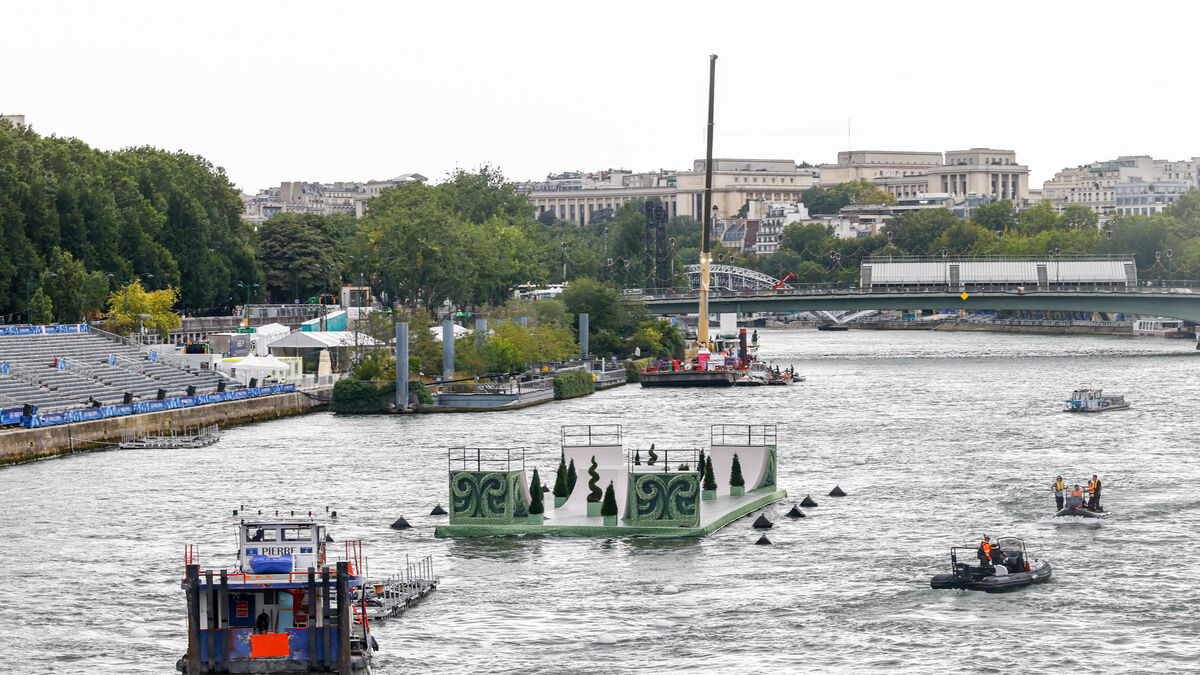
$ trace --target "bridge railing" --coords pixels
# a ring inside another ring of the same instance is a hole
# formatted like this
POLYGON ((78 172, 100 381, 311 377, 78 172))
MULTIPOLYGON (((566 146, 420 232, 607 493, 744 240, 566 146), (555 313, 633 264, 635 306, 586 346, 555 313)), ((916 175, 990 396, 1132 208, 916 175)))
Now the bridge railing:
MULTIPOLYGON (((875 287, 866 290, 856 285, 838 284, 792 284, 789 288, 769 289, 746 289, 736 290, 716 288, 710 290, 709 298, 794 296, 799 295, 859 295, 904 294, 956 295, 962 292, 970 294, 990 293, 1004 295, 1030 295, 1042 293, 1060 294, 1065 293, 1106 293, 1168 295, 1173 294, 1200 294, 1200 281, 1188 280, 1172 280, 1160 284, 1156 281, 1144 282, 1136 286, 1107 286, 1092 284, 1050 283, 1040 287, 1036 285, 1018 287, 997 285, 961 284, 954 286, 939 284, 875 287)), ((626 293, 625 298, 644 301, 689 299, 698 298, 699 290, 675 288, 645 288, 636 293, 626 293)))

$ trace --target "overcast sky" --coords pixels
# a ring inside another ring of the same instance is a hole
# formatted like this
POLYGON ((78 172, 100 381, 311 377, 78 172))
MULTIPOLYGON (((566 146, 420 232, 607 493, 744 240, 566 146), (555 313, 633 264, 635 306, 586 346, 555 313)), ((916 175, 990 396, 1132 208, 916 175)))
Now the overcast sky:
POLYGON ((456 167, 498 166, 511 180, 538 179, 562 170, 689 168, 703 154, 709 53, 718 53, 715 156, 834 162, 840 149, 940 151, 976 147, 1014 149, 1037 187, 1061 168, 1132 153, 1177 160, 1200 155, 1195 33, 1200 6, 1194 3, 1020 2, 619 2, 62 2, 5 0, 2 5, 0 113, 23 113, 38 133, 77 137, 104 150, 146 144, 203 155, 226 170, 235 185, 250 193, 286 180, 363 180, 416 172, 438 181, 456 167))

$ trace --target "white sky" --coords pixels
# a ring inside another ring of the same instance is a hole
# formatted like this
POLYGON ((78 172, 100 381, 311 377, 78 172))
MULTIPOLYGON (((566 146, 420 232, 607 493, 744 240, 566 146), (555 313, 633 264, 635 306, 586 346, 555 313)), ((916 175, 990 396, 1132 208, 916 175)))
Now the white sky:
POLYGON ((450 170, 492 163, 513 180, 536 179, 561 170, 689 168, 702 155, 709 53, 718 53, 715 156, 831 161, 847 146, 847 119, 851 119, 853 149, 942 151, 975 147, 1014 149, 1037 187, 1061 168, 1133 153, 1178 160, 1200 155, 1195 33, 1200 6, 1194 3, 1006 2, 621 2, 62 2, 5 0, 0 6, 0 112, 23 114, 38 133, 77 137, 104 150, 145 144, 199 154, 225 168, 236 185, 250 193, 286 180, 363 180, 416 172, 440 181, 450 170))

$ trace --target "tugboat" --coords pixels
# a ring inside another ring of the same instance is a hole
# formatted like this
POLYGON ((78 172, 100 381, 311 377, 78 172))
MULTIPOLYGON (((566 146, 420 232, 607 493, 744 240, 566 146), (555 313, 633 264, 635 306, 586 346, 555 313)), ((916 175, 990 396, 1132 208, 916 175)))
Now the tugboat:
POLYGON ((1084 413, 1092 413, 1115 410, 1128 409, 1131 405, 1125 401, 1124 396, 1102 396, 1102 389, 1078 389, 1073 392, 1070 399, 1065 402, 1063 412, 1084 413))
POLYGON ((187 593, 188 651, 175 667, 188 675, 207 673, 276 673, 369 674, 377 644, 371 633, 366 611, 365 574, 361 541, 346 541, 344 559, 328 565, 326 527, 313 518, 312 512, 265 515, 261 513, 240 519, 237 526, 238 562, 236 570, 201 570, 195 545, 185 546, 185 577, 182 584, 187 593))
POLYGON ((1028 557, 1022 540, 1014 537, 1000 537, 992 548, 992 564, 976 566, 958 560, 959 551, 976 550, 976 547, 951 547, 951 573, 934 575, 929 583, 933 589, 981 590, 987 592, 1002 592, 1047 581, 1051 578, 1052 570, 1049 562, 1028 557))

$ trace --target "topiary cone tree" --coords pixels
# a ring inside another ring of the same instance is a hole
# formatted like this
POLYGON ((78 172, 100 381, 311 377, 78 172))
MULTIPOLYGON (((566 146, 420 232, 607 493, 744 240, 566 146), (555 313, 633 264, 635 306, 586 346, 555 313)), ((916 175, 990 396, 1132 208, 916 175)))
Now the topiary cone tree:
POLYGON ((603 503, 601 507, 601 515, 607 517, 617 517, 618 510, 613 483, 611 481, 604 492, 603 503))
POLYGON ((697 467, 698 472, 702 474, 704 473, 706 464, 706 459, 704 451, 701 449, 699 452, 697 467))
POLYGON ((598 486, 599 476, 597 469, 598 465, 594 454, 591 459, 591 463, 587 472, 589 476, 588 486, 589 490, 589 495, 586 501, 597 503, 601 501, 603 494, 598 486))
POLYGON ((537 468, 535 468, 533 474, 532 482, 530 483, 531 501, 527 512, 532 515, 540 515, 544 513, 544 506, 542 486, 537 468))
POLYGON ((637 465, 641 465, 640 454, 640 449, 636 449, 635 452, 634 464, 637 465))
POLYGON ((717 488, 712 466, 711 457, 706 458, 704 470, 703 489, 709 491, 715 491, 717 488))
POLYGON ((567 489, 568 495, 572 493, 577 482, 577 473, 573 457, 569 463, 567 471, 567 489))
POLYGON ((736 496, 740 496, 744 494, 744 487, 745 483, 743 478, 739 459, 738 455, 734 452, 731 469, 730 480, 731 495, 736 496))
POLYGON ((565 458, 560 455, 560 463, 557 469, 555 483, 553 489, 553 494, 556 499, 566 499, 570 493, 568 488, 567 473, 565 458))

